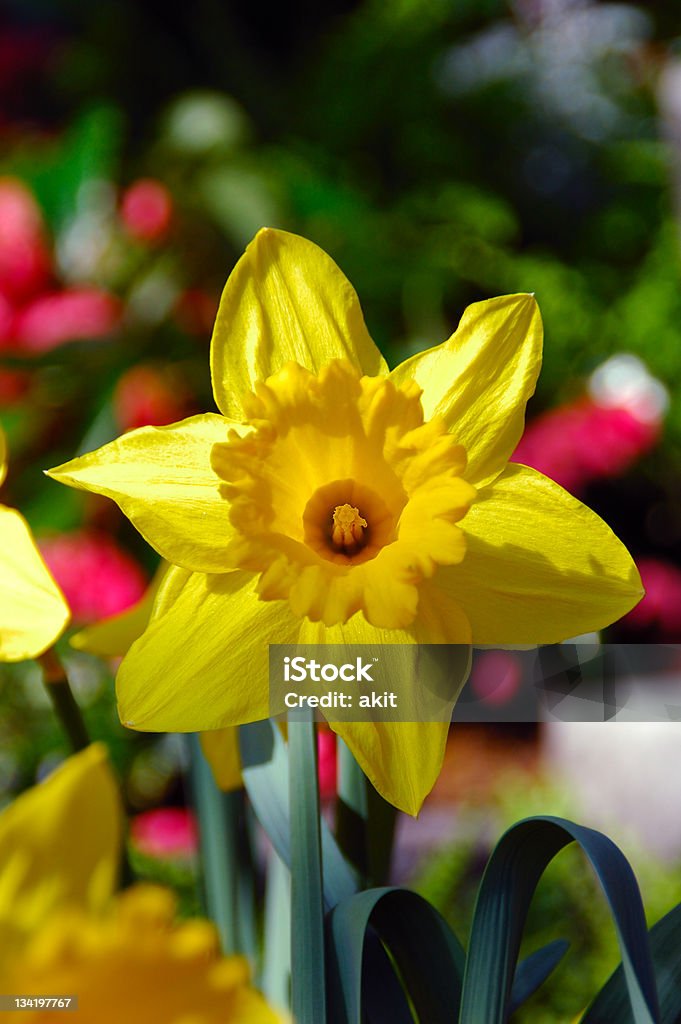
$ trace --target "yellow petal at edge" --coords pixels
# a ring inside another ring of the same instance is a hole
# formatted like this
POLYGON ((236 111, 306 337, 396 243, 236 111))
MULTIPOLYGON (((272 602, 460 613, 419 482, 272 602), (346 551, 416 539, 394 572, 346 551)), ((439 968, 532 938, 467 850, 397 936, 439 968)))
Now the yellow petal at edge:
POLYGON ((44 563, 25 520, 18 511, 0 505, 0 661, 16 661, 37 657, 55 642, 67 625, 70 613, 63 596, 44 563))
POLYGON ((238 737, 238 727, 231 726, 221 729, 202 732, 199 737, 204 756, 210 765, 216 784, 221 790, 228 792, 242 787, 241 761, 238 737))
POLYGON ((140 600, 125 610, 106 619, 84 628, 70 637, 70 644, 76 649, 85 651, 106 658, 122 656, 126 653, 134 641, 142 635, 149 622, 157 592, 168 567, 167 563, 162 561, 149 586, 140 600))
POLYGON ((14 949, 55 910, 72 905, 94 912, 101 911, 112 895, 118 873, 122 839, 122 813, 117 785, 109 766, 106 750, 101 744, 95 744, 66 761, 45 781, 26 791, 0 814, 0 954, 5 942, 11 942, 14 949))
POLYGON ((351 284, 330 257, 312 242, 288 232, 265 228, 256 235, 230 275, 222 295, 211 342, 211 369, 216 403, 225 416, 243 420, 243 395, 252 390, 255 382, 267 378, 291 360, 316 373, 333 358, 345 359, 367 376, 387 373, 387 366, 367 331, 358 298, 351 284))
POLYGON ((413 378, 423 390, 422 402, 427 419, 437 414, 442 416, 458 442, 465 447, 468 457, 466 479, 479 487, 495 478, 504 467, 521 437, 524 426, 525 405, 534 391, 541 363, 542 325, 538 305, 529 293, 499 297, 470 305, 464 312, 456 332, 443 344, 408 359, 393 370, 391 376, 399 385, 413 378))
MULTIPOLYGON (((395 807, 415 816, 438 778, 442 765, 452 709, 469 673, 471 657, 469 625, 460 607, 430 583, 419 588, 419 615, 411 630, 379 630, 369 625, 359 612, 346 624, 328 628, 318 623, 304 623, 299 638, 300 644, 370 644, 379 650, 383 644, 442 645, 441 658, 436 655, 437 647, 419 647, 416 654, 418 670, 425 685, 438 685, 438 681, 422 675, 446 672, 449 680, 449 702, 443 719, 436 721, 397 721, 329 722, 332 729, 345 741, 367 777, 378 792, 395 807)), ((395 660, 393 679, 400 671, 399 660, 395 660)))
POLYGON ((231 568, 224 552, 232 533, 228 504, 220 493, 221 481, 212 469, 211 456, 213 444, 226 441, 229 430, 238 427, 215 414, 203 414, 163 427, 144 427, 126 434, 95 451, 48 471, 47 475, 67 485, 107 496, 115 501, 149 543, 169 561, 195 571, 208 572, 223 572, 231 568))
POLYGON ((295 643, 299 625, 285 601, 260 601, 255 591, 255 576, 241 571, 218 575, 192 574, 171 566, 160 587, 151 621, 145 633, 135 642, 121 664, 116 681, 120 717, 124 725, 144 731, 200 732, 267 718, 269 714, 269 674, 268 643, 295 643))
POLYGON ((463 607, 471 623, 474 644, 517 645, 553 643, 609 625, 630 610, 644 596, 639 574, 626 548, 598 516, 551 480, 533 470, 511 463, 500 477, 481 493, 461 525, 466 535, 467 553, 461 565, 440 568, 434 581, 463 607))

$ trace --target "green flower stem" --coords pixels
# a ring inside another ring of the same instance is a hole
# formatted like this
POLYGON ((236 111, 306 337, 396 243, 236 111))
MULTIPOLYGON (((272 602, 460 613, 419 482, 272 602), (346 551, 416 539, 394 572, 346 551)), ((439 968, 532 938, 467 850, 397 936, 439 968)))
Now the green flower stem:
POLYGON ((362 888, 365 886, 369 871, 368 856, 368 804, 367 781, 362 770, 344 741, 339 737, 337 743, 338 791, 338 800, 336 810, 336 833, 339 845, 342 851, 359 874, 362 888))
POLYGON ((203 892, 206 910, 218 929, 223 951, 227 955, 242 951, 239 947, 239 895, 238 891, 239 863, 239 849, 238 838, 240 793, 222 793, 216 786, 210 766, 206 760, 200 745, 198 733, 190 736, 193 792, 199 824, 201 862, 203 878, 203 892))
POLYGON ((54 648, 50 648, 37 659, 43 671, 43 681, 57 716, 74 753, 86 748, 91 742, 78 705, 74 697, 63 665, 54 648))
POLYGON ((291 995, 293 1017, 297 1024, 326 1024, 323 887, 316 735, 313 714, 307 709, 290 716, 288 733, 291 869, 291 995))
MULTIPOLYGON (((55 649, 50 648, 36 659, 42 668, 44 684, 58 718, 74 753, 82 750, 89 746, 91 741, 80 710, 72 692, 65 668, 55 649)), ((135 880, 125 846, 122 847, 120 862, 119 885, 124 888, 132 884, 135 880)), ((121 793, 122 806, 125 807, 125 796, 121 793)))
POLYGON ((259 959, 259 942, 256 895, 256 874, 253 852, 255 848, 257 829, 256 821, 247 803, 244 791, 240 790, 232 794, 237 805, 237 821, 239 825, 236 838, 239 864, 237 880, 237 929, 238 947, 242 954, 248 958, 255 972, 259 959))
POLYGON ((365 886, 377 886, 385 884, 388 880, 396 820, 396 810, 380 796, 366 777, 346 744, 339 737, 338 742, 338 801, 336 815, 336 829, 338 842, 343 852, 360 874, 365 886))

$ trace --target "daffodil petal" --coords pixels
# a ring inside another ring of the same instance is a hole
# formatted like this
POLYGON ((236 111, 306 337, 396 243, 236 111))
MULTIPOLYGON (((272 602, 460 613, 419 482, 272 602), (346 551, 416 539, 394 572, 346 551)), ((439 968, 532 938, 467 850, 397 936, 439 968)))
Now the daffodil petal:
POLYGON ((238 727, 231 726, 222 729, 205 731, 200 734, 200 741, 203 752, 212 770, 216 785, 225 793, 242 787, 241 761, 238 737, 238 727))
POLYGON ((5 942, 11 941, 15 953, 19 942, 40 926, 53 911, 75 905, 92 912, 101 912, 112 895, 118 871, 122 840, 122 814, 117 786, 110 768, 105 748, 100 744, 95 744, 66 761, 45 781, 25 792, 0 814, 0 954, 5 942))
POLYGON ((129 432, 99 449, 49 471, 48 476, 73 487, 104 495, 115 501, 149 543, 170 562, 198 572, 224 572, 230 568, 225 549, 233 533, 229 517, 229 505, 220 492, 221 481, 211 467, 211 453, 213 444, 226 441, 229 429, 239 429, 217 414, 203 414, 163 427, 145 427, 129 432))
MULTIPOLYGON (((161 583, 168 570, 167 564, 162 562, 152 582, 142 599, 130 608, 102 622, 86 628, 73 636, 70 641, 74 647, 104 657, 122 656, 143 633, 148 625, 161 583)), ((226 792, 239 788, 242 784, 237 726, 220 729, 200 733, 200 741, 205 755, 211 767, 217 786, 226 792)), ((172 585, 165 588, 161 600, 157 602, 157 615, 170 605, 188 576, 186 570, 174 574, 172 585)))
POLYGON ((542 325, 538 307, 532 295, 518 294, 490 299, 467 307, 456 331, 445 343, 408 359, 393 370, 391 376, 399 384, 413 378, 423 390, 422 401, 426 417, 442 416, 458 442, 464 446, 468 456, 467 479, 479 488, 494 479, 504 467, 522 435, 526 402, 534 391, 541 363, 542 325))
POLYGON ((441 771, 449 727, 449 722, 398 722, 388 723, 354 722, 330 722, 331 727, 345 742, 363 771, 374 787, 390 804, 410 815, 417 816, 426 797, 433 787, 441 771))
POLYGON ((74 648, 88 652, 104 658, 112 658, 122 656, 126 653, 134 641, 140 637, 149 623, 157 592, 168 567, 166 562, 161 562, 155 576, 141 599, 132 606, 117 614, 83 629, 70 637, 70 643, 74 648))
POLYGON ((225 415, 238 420, 243 419, 243 396, 252 390, 255 383, 275 374, 287 361, 294 361, 316 373, 332 359, 343 358, 367 375, 387 374, 387 366, 368 333, 357 296, 351 284, 329 256, 312 242, 290 233, 267 228, 259 232, 235 267, 225 286, 216 320, 211 347, 211 365, 214 393, 218 407, 225 415))
MULTIPOLYGON (((470 670, 470 627, 459 605, 430 583, 420 588, 418 618, 410 630, 380 630, 369 625, 360 612, 345 624, 328 628, 318 623, 304 622, 298 639, 301 644, 329 643, 334 644, 369 644, 373 645, 410 644, 455 645, 441 648, 443 661, 439 666, 429 660, 437 648, 431 648, 426 655, 427 672, 445 670, 451 687, 448 713, 442 721, 390 722, 371 721, 357 722, 329 722, 332 729, 345 741, 367 777, 378 792, 395 807, 416 816, 441 771, 452 708, 470 670)), ((401 671, 396 661, 393 679, 401 671)), ((422 647, 417 656, 426 653, 422 647)))
POLYGON ((147 592, 139 601, 129 608, 103 621, 84 628, 70 638, 70 643, 75 649, 85 651, 103 658, 113 658, 123 656, 132 644, 144 631, 148 623, 153 603, 153 596, 147 592))
POLYGON ((193 574, 171 566, 160 589, 151 622, 143 635, 135 642, 121 664, 116 681, 121 721, 130 727, 144 731, 185 732, 211 730, 266 718, 269 714, 268 643, 295 643, 300 621, 294 618, 286 601, 261 602, 255 591, 255 577, 243 571, 217 575, 193 574))
POLYGON ((0 505, 0 661, 17 661, 37 657, 55 642, 67 624, 70 613, 64 598, 44 563, 25 520, 16 510, 0 505))
POLYGON ((549 479, 531 469, 510 463, 502 475, 481 493, 462 524, 466 536, 467 554, 459 566, 439 568, 434 582, 464 607, 472 627, 474 644, 503 645, 526 645, 558 642, 575 635, 603 628, 629 611, 644 595, 639 574, 626 548, 598 516, 549 479))

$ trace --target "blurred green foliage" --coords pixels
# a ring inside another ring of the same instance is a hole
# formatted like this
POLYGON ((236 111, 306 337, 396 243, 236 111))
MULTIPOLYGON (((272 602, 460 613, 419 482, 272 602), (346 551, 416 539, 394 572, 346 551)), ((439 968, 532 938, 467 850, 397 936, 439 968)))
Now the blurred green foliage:
MULTIPOLYGON (((30 130, 7 145, 0 171, 19 174, 34 187, 57 238, 83 205, 83 183, 105 180, 124 184, 143 173, 169 185, 181 216, 164 251, 133 253, 103 276, 131 304, 170 283, 171 290, 200 286, 216 295, 244 245, 263 222, 299 231, 330 251, 360 293, 370 329, 392 363, 449 335, 466 303, 516 289, 536 292, 546 325, 545 362, 533 413, 579 395, 589 373, 613 352, 636 352, 672 392, 664 440, 651 467, 639 466, 632 474, 636 489, 658 502, 672 501, 680 480, 681 395, 676 385, 681 369, 681 304, 678 233, 671 195, 673 160, 661 130, 657 87, 681 28, 663 5, 458 3, 417 1, 334 3, 316 9, 300 2, 266 14, 242 3, 158 4, 153 0, 89 5, 61 2, 14 5, 14 28, 48 33, 52 58, 34 69, 34 90, 12 101, 30 130), (59 141, 34 132, 41 121, 59 141)), ((116 430, 103 413, 116 380, 133 361, 158 356, 185 362, 201 408, 210 400, 204 349, 161 310, 156 318, 130 316, 114 347, 74 347, 52 354, 44 375, 66 421, 58 437, 57 459, 116 430), (105 428, 87 433, 93 419, 104 415, 105 428), (78 369, 88 366, 88 387, 78 369)), ((607 496, 597 491, 592 500, 634 548, 681 557, 681 536, 663 539, 626 514, 617 482, 607 496)), ((16 492, 43 525, 42 481, 36 475, 16 492)), ((59 524, 83 514, 81 506, 56 515, 59 524)), ((48 460, 34 445, 26 454, 48 460)), ((75 499, 53 496, 56 506, 75 499)))

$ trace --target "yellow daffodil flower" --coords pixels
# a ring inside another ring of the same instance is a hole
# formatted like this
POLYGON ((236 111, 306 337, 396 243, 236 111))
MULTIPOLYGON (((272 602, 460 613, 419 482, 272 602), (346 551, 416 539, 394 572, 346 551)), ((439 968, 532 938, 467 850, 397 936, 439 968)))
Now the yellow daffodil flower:
POLYGON ((49 778, 25 792, 0 813, 0 965, 6 966, 12 957, 20 955, 26 943, 53 914, 76 906, 89 913, 99 914, 106 908, 116 885, 123 833, 122 814, 117 785, 109 766, 105 748, 95 743, 82 752, 66 760, 49 778))
MULTIPOLYGON (((206 1024, 275 1024, 281 1020, 250 985, 248 964, 240 957, 221 957, 215 927, 205 919, 175 923, 175 896, 156 886, 139 885, 116 897, 114 891, 122 838, 122 818, 116 783, 109 768, 104 747, 94 745, 65 762, 49 779, 23 794, 0 815, 0 992, 17 994, 70 995, 78 998, 77 1018, 84 1024, 150 1024, 177 1024, 181 1019, 206 1024)), ((58 1010, 21 1010, 27 1020, 41 1024, 53 1021, 58 1010)))
MULTIPOLYGON (((0 504, 0 661, 17 661, 38 657, 57 640, 69 621, 70 612, 62 593, 49 572, 36 546, 27 523, 18 511, 0 504)), ((7 470, 7 453, 5 436, 0 428, 0 486, 4 481, 7 470)))
MULTIPOLYGON (((643 594, 638 574, 626 549, 598 517, 554 483, 531 469, 507 463, 523 430, 525 404, 534 390, 541 357, 541 320, 532 295, 510 295, 468 307, 455 334, 442 345, 414 356, 390 372, 366 329, 357 295, 338 267, 320 248, 294 235, 265 228, 251 243, 227 282, 218 313, 211 349, 213 388, 220 415, 208 413, 163 428, 142 428, 50 472, 54 479, 113 498, 151 544, 173 564, 160 589, 149 627, 124 658, 116 683, 122 721, 142 730, 200 731, 268 717, 268 643, 532 644, 556 641, 610 624, 633 606, 643 594)), ((365 723, 333 723, 377 789, 397 806, 415 814, 441 768, 448 723, 365 723)))
MULTIPOLYGON (((77 649, 105 658, 122 657, 143 633, 148 625, 157 591, 168 567, 166 563, 162 563, 142 598, 131 607, 108 618, 84 628, 70 638, 70 644, 77 649)), ((200 733, 199 737, 203 752, 211 767, 216 784, 222 790, 228 792, 240 788, 242 784, 241 765, 237 727, 230 726, 200 733)))

